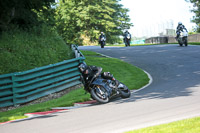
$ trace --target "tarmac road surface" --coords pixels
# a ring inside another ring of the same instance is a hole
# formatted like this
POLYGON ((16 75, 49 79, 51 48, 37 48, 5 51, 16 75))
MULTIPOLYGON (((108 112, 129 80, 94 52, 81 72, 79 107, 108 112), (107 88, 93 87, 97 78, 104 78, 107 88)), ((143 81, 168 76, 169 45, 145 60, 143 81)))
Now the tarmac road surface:
POLYGON ((154 125, 171 122, 176 120, 180 120, 196 116, 200 116, 200 46, 179 47, 178 45, 155 45, 153 46, 144 46, 122 47, 106 47, 102 50, 100 46, 96 47, 78 47, 82 50, 89 50, 101 53, 112 57, 121 59, 142 69, 150 73, 153 79, 153 83, 146 88, 136 92, 128 99, 121 99, 105 104, 98 105, 75 109, 41 117, 23 121, 0 125, 0 132, 3 133, 77 133, 118 133, 131 130, 154 125))

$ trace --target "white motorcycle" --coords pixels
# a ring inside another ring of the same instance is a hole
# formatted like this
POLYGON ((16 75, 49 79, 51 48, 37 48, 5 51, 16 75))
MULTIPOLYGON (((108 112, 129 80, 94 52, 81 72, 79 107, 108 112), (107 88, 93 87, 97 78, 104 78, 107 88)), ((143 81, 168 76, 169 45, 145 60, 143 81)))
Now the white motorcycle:
POLYGON ((177 39, 177 40, 179 44, 179 46, 183 46, 183 43, 186 47, 188 44, 188 38, 187 40, 188 36, 188 33, 184 28, 183 31, 180 31, 180 35, 177 39))

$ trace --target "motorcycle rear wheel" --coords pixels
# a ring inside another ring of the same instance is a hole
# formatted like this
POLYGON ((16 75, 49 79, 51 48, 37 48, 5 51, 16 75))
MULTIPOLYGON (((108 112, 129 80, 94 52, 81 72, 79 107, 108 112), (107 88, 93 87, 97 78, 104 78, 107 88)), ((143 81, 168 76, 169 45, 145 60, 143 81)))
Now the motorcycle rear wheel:
POLYGON ((119 84, 123 84, 123 87, 118 88, 119 91, 121 95, 121 98, 129 98, 131 94, 131 93, 127 86, 122 83, 119 84))
POLYGON ((101 103, 108 103, 109 101, 108 94, 105 88, 101 86, 95 86, 95 87, 91 89, 91 94, 94 99, 101 103))
POLYGON ((182 38, 178 38, 178 42, 179 46, 183 46, 183 39, 182 38))

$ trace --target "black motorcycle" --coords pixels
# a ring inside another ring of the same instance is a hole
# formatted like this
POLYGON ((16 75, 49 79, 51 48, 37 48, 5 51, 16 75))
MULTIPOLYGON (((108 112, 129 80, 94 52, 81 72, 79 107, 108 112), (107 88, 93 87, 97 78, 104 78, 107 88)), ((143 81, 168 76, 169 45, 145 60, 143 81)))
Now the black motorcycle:
MULTIPOLYGON (((108 103, 111 98, 121 96, 121 98, 126 98, 130 97, 131 93, 127 86, 117 80, 113 77, 113 75, 108 72, 105 72, 96 77, 91 79, 89 82, 88 89, 86 91, 90 93, 92 98, 95 100, 96 100, 101 103, 108 103)), ((83 82, 84 84, 84 81, 83 82)))

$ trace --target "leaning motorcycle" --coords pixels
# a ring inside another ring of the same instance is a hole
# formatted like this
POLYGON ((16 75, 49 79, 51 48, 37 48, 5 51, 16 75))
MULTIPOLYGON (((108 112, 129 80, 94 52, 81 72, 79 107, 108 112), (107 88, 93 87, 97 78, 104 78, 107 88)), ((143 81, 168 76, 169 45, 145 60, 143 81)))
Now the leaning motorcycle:
POLYGON ((96 77, 91 79, 89 82, 88 89, 86 91, 90 93, 92 98, 95 100, 96 100, 101 103, 107 103, 109 102, 111 98, 116 97, 126 98, 130 97, 131 93, 127 86, 124 84, 115 79, 112 74, 108 72, 105 72, 96 77))
POLYGON ((180 35, 177 40, 179 44, 179 46, 183 46, 183 43, 186 47, 188 44, 188 33, 184 28, 183 31, 180 32, 180 35))
POLYGON ((104 48, 106 40, 105 36, 104 38, 103 36, 100 40, 101 49, 102 48, 104 48))

